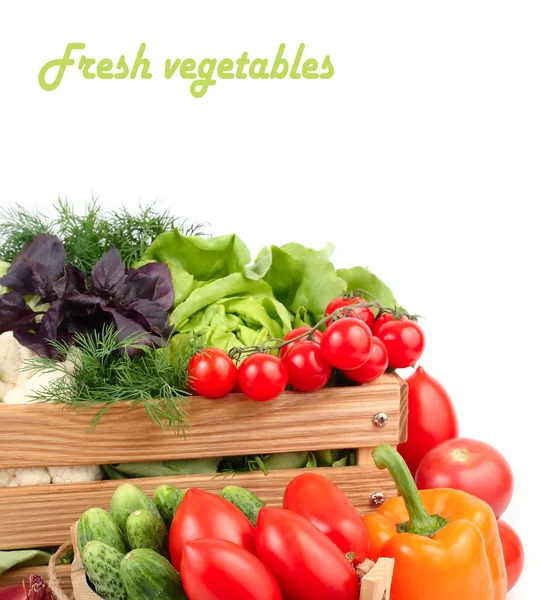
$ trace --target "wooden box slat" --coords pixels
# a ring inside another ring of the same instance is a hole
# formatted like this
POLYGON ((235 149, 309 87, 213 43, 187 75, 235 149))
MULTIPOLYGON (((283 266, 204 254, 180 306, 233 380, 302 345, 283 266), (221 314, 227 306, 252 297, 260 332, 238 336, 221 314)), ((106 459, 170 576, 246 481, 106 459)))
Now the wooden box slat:
MULTIPOLYGON (((0 494, 0 522, 2 526, 0 538, 0 549, 43 547, 61 545, 69 538, 70 527, 86 509, 93 507, 109 508, 110 498, 115 488, 124 482, 117 480, 81 484, 38 486, 3 489, 0 494)), ((217 493, 226 485, 238 485, 249 489, 260 497, 270 506, 281 506, 284 489, 292 479, 307 469, 271 471, 267 476, 260 472, 246 473, 225 477, 212 474, 192 476, 132 479, 128 480, 142 489, 151 497, 155 488, 164 483, 182 488, 195 487, 217 493)), ((326 476, 339 486, 361 512, 368 512, 374 509, 370 501, 371 495, 379 491, 390 497, 397 493, 393 484, 384 471, 378 471, 374 465, 361 465, 356 467, 319 468, 315 470, 326 476)))
POLYGON ((142 407, 127 410, 125 406, 113 407, 102 419, 95 431, 88 431, 94 411, 77 411, 64 407, 44 404, 0 406, 0 468, 76 465, 168 460, 263 453, 354 448, 374 445, 373 441, 395 445, 404 437, 403 421, 406 415, 406 405, 402 401, 400 386, 406 387, 396 375, 386 375, 371 384, 344 388, 330 388, 307 394, 286 392, 275 401, 265 403, 253 402, 241 394, 235 394, 219 400, 210 400, 198 397, 191 398, 190 420, 191 426, 184 437, 150 424, 142 407), (389 416, 388 424, 382 429, 374 425, 372 416, 382 411, 389 416))

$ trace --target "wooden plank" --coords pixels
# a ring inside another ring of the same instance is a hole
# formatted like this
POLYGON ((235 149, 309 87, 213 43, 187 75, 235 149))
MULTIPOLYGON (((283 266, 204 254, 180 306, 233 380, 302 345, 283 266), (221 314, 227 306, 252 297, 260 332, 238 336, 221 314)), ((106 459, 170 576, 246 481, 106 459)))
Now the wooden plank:
MULTIPOLYGON (((2 526, 0 538, 0 549, 43 547, 61 545, 69 538, 70 527, 86 509, 93 507, 108 509, 112 493, 123 481, 113 480, 82 484, 58 485, 7 488, 0 490, 0 522, 2 526)), ((266 477, 260 472, 240 474, 233 476, 218 476, 211 474, 194 476, 133 479, 129 480, 151 496, 157 486, 165 483, 182 488, 195 487, 218 493, 225 485, 235 484, 247 488, 259 496, 270 506, 280 506, 285 488, 293 478, 308 469, 271 471, 266 477)), ((374 510, 370 502, 371 495, 379 491, 390 497, 397 493, 387 471, 379 471, 373 464, 353 467, 319 468, 315 470, 326 476, 338 485, 362 513, 374 510)))
MULTIPOLYGON (((47 566, 37 566, 35 567, 27 567, 9 570, 0 575, 0 588, 5 586, 16 585, 24 581, 28 583, 30 575, 38 575, 47 580, 47 566)), ((71 577, 71 565, 57 565, 57 572, 62 589, 66 592, 70 592, 72 588, 71 577)))
POLYGON ((399 430, 399 442, 404 443, 408 440, 408 386, 405 380, 403 380, 399 375, 395 374, 394 375, 400 386, 400 407, 399 430))
POLYGON ((394 566, 394 559, 386 558, 380 558, 371 571, 364 576, 361 581, 360 600, 390 600, 390 591, 394 566))
POLYGON ((94 411, 75 411, 66 407, 50 405, 0 405, 0 468, 96 464, 183 459, 261 453, 354 448, 385 443, 397 445, 401 431, 400 412, 403 408, 399 381, 396 375, 385 375, 368 385, 325 389, 312 393, 286 392, 275 401, 264 403, 251 401, 241 394, 234 394, 218 401, 191 397, 190 428, 185 438, 151 424, 141 406, 128 410, 124 407, 115 407, 108 412, 94 431, 88 431, 94 411), (373 415, 384 411, 389 417, 388 424, 381 429, 373 424, 373 415))

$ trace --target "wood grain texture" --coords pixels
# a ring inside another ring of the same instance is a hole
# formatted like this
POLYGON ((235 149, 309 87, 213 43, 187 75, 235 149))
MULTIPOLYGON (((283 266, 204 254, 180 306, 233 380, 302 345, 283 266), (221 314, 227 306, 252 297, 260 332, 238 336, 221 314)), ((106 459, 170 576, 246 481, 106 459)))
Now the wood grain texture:
POLYGON ((390 591, 395 560, 388 558, 380 558, 370 572, 362 578, 360 594, 360 600, 390 600, 390 591))
MULTIPOLYGON (((112 493, 123 481, 113 480, 93 483, 6 488, 0 491, 0 522, 2 526, 0 538, 0 549, 43 547, 60 545, 69 539, 70 527, 86 509, 93 507, 108 509, 112 493)), ((226 485, 236 485, 246 487, 259 496, 270 506, 280 506, 285 488, 294 477, 307 469, 271 471, 266 477, 260 472, 248 473, 225 477, 211 474, 194 476, 134 479, 128 480, 142 489, 150 496, 158 485, 165 483, 181 488, 196 487, 213 492, 218 492, 226 485)), ((370 502, 371 494, 380 491, 389 497, 396 495, 396 490, 387 472, 377 470, 374 464, 354 467, 320 468, 315 470, 328 477, 342 489, 361 512, 368 512, 374 509, 370 502)))
MULTIPOLYGON (((0 588, 6 586, 19 584, 23 581, 28 582, 30 575, 38 575, 47 580, 47 566, 38 566, 36 567, 27 567, 9 570, 0 575, 0 588)), ((71 565, 59 565, 57 568, 57 572, 60 583, 63 590, 68 593, 72 590, 71 571, 71 565)))
POLYGON ((385 375, 368 385, 325 389, 312 393, 286 392, 274 401, 265 403, 254 402, 239 393, 216 401, 197 397, 191 397, 190 426, 185 438, 163 430, 149 422, 142 406, 129 410, 125 407, 115 407, 108 412, 94 431, 89 430, 94 411, 75 411, 66 407, 50 405, 0 405, 0 468, 77 465, 182 459, 262 453, 371 447, 380 443, 397 444, 404 430, 400 421, 403 410, 403 391, 400 379, 395 375, 385 375), (385 412, 390 419, 384 428, 376 427, 371 420, 377 412, 385 412))
POLYGON ((399 442, 404 443, 408 440, 408 386, 405 380, 403 380, 398 374, 393 374, 399 383, 400 387, 400 407, 399 430, 399 442))

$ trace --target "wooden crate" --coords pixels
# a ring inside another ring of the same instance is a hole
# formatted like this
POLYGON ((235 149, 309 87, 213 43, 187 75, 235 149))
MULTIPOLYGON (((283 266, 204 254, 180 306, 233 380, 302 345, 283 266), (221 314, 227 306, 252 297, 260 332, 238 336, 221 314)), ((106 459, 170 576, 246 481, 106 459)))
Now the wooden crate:
MULTIPOLYGON (((359 600, 390 600, 390 591, 395 559, 381 558, 377 562, 373 568, 362 578, 359 600)), ((92 590, 88 584, 85 571, 77 547, 77 528, 76 524, 71 529, 71 537, 74 550, 74 559, 71 568, 71 577, 74 596, 75 600, 100 600, 100 597, 92 590)))
MULTIPOLYGON (((376 509, 372 499, 374 494, 395 495, 395 488, 387 471, 378 471, 371 460, 371 449, 382 442, 394 446, 406 439, 407 421, 407 386, 396 374, 387 374, 368 385, 326 389, 306 394, 287 392, 272 402, 258 404, 237 393, 218 401, 195 397, 190 398, 190 428, 184 437, 162 430, 149 422, 143 408, 115 407, 108 412, 94 431, 89 430, 94 411, 75 411, 66 407, 39 404, 27 405, 0 405, 0 469, 6 468, 139 462, 250 454, 266 454, 282 452, 357 448, 358 466, 316 469, 338 485, 362 513, 376 509), (381 428, 374 417, 383 412, 388 422, 381 428)), ((112 480, 92 483, 0 488, 0 550, 46 547, 60 545, 68 539, 70 527, 87 508, 99 506, 107 509, 112 492, 121 482, 112 480)), ((159 484, 166 483, 180 487, 197 487, 214 492, 231 483, 249 488, 271 506, 280 505, 284 489, 291 479, 305 470, 275 470, 266 476, 260 472, 240 474, 233 477, 211 474, 176 477, 134 479, 130 480, 150 495, 159 484)), ((0 586, 17 574, 0 575, 0 586)))

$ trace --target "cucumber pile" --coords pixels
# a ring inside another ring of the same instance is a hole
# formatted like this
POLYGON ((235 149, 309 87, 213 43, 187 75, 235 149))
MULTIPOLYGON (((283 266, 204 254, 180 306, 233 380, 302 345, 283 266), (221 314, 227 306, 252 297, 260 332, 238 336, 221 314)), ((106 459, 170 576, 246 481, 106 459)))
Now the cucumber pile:
MULTIPOLYGON (((143 491, 132 484, 126 482, 116 489, 111 499, 109 512, 99 508, 88 509, 80 518, 77 531, 77 545, 87 577, 97 594, 105 600, 188 600, 179 574, 169 561, 169 530, 174 516, 187 491, 164 485, 157 487, 151 500, 143 491)), ((226 486, 220 495, 241 510, 254 526, 259 512, 265 503, 254 494, 240 487, 226 486)))

